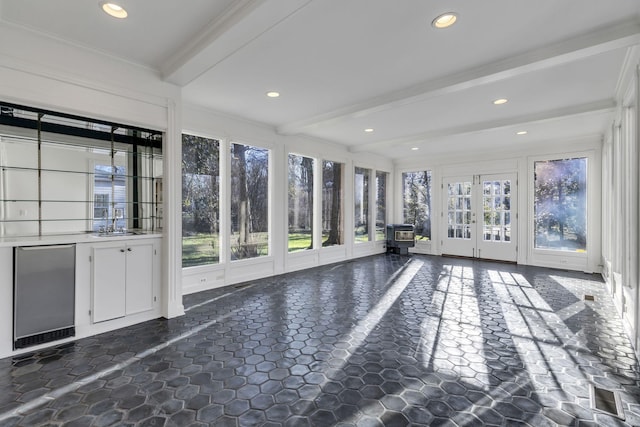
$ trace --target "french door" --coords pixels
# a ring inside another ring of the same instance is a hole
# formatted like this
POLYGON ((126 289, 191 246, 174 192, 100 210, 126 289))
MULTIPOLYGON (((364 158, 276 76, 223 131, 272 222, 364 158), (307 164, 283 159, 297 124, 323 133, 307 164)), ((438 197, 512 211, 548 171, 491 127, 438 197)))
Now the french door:
POLYGON ((515 262, 517 258, 517 180, 515 174, 487 174, 450 177, 443 178, 443 238, 441 242, 442 254, 515 262))

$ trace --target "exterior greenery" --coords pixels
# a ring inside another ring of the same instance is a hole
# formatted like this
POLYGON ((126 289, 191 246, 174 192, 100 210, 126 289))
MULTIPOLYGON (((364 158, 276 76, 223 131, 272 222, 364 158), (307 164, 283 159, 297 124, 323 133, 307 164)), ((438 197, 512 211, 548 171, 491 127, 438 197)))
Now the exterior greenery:
POLYGON ((183 267, 219 263, 219 141, 212 139, 183 134, 182 141, 182 239, 183 252, 182 259, 183 267))
POLYGON ((370 240, 369 229, 369 195, 370 187, 369 183, 371 170, 365 168, 355 167, 354 186, 354 241, 357 243, 365 242, 370 240))
POLYGON ((431 240, 431 200, 432 184, 431 171, 404 172, 402 176, 403 206, 403 223, 413 225, 415 231, 416 239, 421 240, 431 240))
POLYGON ((343 194, 344 164, 342 163, 324 160, 322 168, 322 246, 327 246, 342 245, 344 242, 344 236, 343 225, 344 221, 343 214, 343 204, 344 196, 343 194))
POLYGON ((574 158, 569 159, 538 161, 534 165, 534 210, 535 248, 585 252, 586 248, 587 237, 586 233, 587 183, 587 158, 574 158))
POLYGON ((313 239, 313 190, 314 168, 314 160, 310 158, 289 153, 288 160, 288 252, 308 249, 312 249, 313 239))
POLYGON ((386 215, 386 203, 387 181, 388 173, 386 172, 376 171, 376 210, 375 233, 375 240, 379 241, 384 239, 385 241, 387 216, 386 215))
POLYGON ((231 237, 230 241, 231 259, 237 260, 269 255, 268 241, 269 221, 269 215, 268 172, 269 154, 268 150, 252 146, 234 143, 231 147, 231 237))

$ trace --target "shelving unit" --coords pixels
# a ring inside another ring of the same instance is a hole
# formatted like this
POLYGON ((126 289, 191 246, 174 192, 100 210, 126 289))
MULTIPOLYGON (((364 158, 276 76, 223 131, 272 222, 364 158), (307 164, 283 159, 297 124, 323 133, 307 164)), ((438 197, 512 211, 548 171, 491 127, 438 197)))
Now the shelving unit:
POLYGON ((162 191, 162 132, 155 131, 7 104, 0 104, 0 237, 37 235, 99 231, 103 229, 139 229, 154 231, 161 229, 162 198, 157 193, 162 191))

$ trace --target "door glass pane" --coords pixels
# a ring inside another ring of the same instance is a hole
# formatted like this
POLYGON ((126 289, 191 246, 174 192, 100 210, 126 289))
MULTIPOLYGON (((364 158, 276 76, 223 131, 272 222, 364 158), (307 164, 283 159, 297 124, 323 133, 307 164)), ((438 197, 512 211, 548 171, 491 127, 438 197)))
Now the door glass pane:
POLYGON ((534 163, 534 224, 535 248, 580 252, 585 252, 587 235, 586 228, 587 188, 587 158, 575 158, 546 161, 538 161, 534 163))
POLYGON ((449 224, 454 220, 456 225, 455 229, 449 228, 449 238, 462 239, 471 239, 471 230, 470 225, 472 220, 471 205, 471 182, 457 182, 455 183, 448 183, 448 202, 447 200, 449 224))
POLYGON ((492 196, 484 197, 483 206, 484 213, 483 236, 483 241, 502 242, 510 242, 505 236, 510 235, 511 227, 511 223, 502 220, 505 218, 510 218, 510 197, 505 197, 506 194, 510 194, 510 188, 511 184, 510 180, 505 180, 497 181, 483 181, 484 194, 491 193, 492 196), (504 221, 504 228, 502 226, 504 221))

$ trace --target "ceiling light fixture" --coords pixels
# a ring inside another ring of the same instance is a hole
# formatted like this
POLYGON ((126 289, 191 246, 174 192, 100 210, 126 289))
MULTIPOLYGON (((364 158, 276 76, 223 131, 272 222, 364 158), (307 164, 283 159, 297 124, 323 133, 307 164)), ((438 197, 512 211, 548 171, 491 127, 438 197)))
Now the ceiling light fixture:
POLYGON ((103 11, 111 16, 116 18, 123 19, 127 17, 128 15, 127 11, 123 7, 116 3, 108 1, 102 1, 99 3, 103 11))
POLYGON ((276 98, 280 96, 280 93, 276 91, 270 91, 266 93, 266 96, 272 98, 276 98))
POLYGON ((509 101, 505 98, 501 98, 493 101, 493 104, 496 105, 501 105, 506 103, 509 101))
POLYGON ((363 130, 365 131, 364 132, 370 133, 374 131, 374 129, 372 128, 367 128, 363 130))
POLYGON ((416 151, 419 150, 419 147, 412 147, 411 149, 412 151, 416 151))
POLYGON ((435 18, 432 22, 432 26, 437 29, 442 29, 447 28, 453 25, 457 20, 457 14, 453 12, 447 12, 442 14, 435 18))
POLYGON ((525 131, 519 131, 515 133, 518 135, 525 135, 529 132, 525 131))

